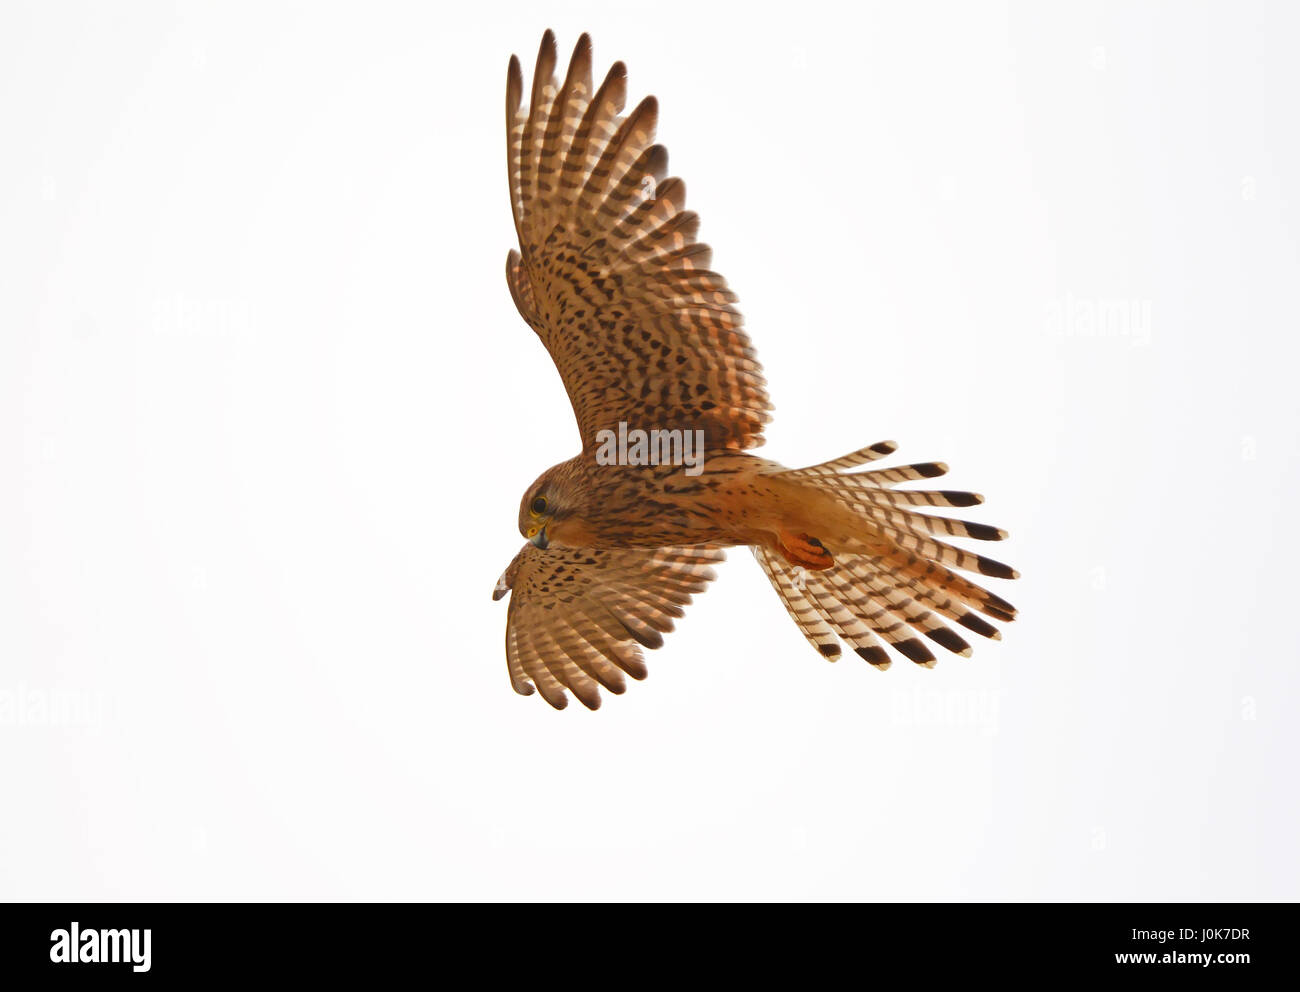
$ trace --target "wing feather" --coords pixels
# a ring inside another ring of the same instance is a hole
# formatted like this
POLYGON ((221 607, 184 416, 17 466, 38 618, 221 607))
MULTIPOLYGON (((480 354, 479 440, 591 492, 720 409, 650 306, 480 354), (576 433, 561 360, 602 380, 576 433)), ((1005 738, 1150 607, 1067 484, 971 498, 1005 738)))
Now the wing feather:
POLYGON ((580 37, 562 84, 556 84, 555 37, 547 31, 540 46, 527 108, 522 106, 524 84, 518 60, 512 57, 507 76, 507 144, 511 201, 520 250, 507 258, 507 277, 515 304, 551 353, 574 409, 585 451, 594 447, 601 430, 616 430, 620 422, 647 429, 701 429, 710 448, 748 448, 760 444, 771 406, 760 366, 724 278, 710 269, 709 248, 696 242, 699 218, 685 207, 685 184, 668 174, 668 151, 654 140, 660 110, 654 96, 645 97, 625 118, 626 69, 616 62, 593 95, 590 37, 580 37))
POLYGON ((617 550, 538 548, 529 543, 520 551, 497 585, 496 599, 510 591, 506 639, 508 668, 515 691, 528 696, 536 689, 556 709, 565 707, 569 691, 591 710, 601 706, 600 686, 616 694, 625 691, 624 674, 642 680, 646 671, 640 647, 657 648, 691 601, 716 576, 710 567, 725 558, 722 549, 706 548, 621 549, 617 550))

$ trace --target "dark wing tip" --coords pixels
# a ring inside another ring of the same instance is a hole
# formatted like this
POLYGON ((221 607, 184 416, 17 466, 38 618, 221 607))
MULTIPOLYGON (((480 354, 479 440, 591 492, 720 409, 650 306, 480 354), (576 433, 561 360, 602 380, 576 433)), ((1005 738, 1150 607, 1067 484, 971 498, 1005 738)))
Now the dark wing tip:
POLYGON ((935 661, 935 656, 919 639, 912 637, 900 640, 894 643, 894 647, 906 657, 918 664, 926 665, 935 661))
POLYGON ((523 83, 521 63, 517 55, 512 54, 508 65, 507 82, 507 101, 508 125, 513 126, 513 117, 519 111, 522 101, 523 83))
POLYGON ((510 567, 499 577, 493 591, 492 596, 493 601, 498 601, 506 595, 512 588, 512 577, 510 573, 510 567))
POLYGON ((968 532, 968 536, 974 539, 985 541, 1001 541, 1008 536, 1006 532, 999 528, 989 525, 971 522, 966 522, 966 528, 968 532))
POLYGON ((529 110, 530 117, 536 112, 543 89, 551 80, 557 58, 556 46, 554 33, 548 28, 544 33, 539 47, 532 85, 532 91, 529 110))
POLYGON ((1017 611, 1014 606, 1002 598, 990 593, 982 606, 982 612, 996 619, 1008 622, 1015 621, 1017 611))
POLYGON ((973 613, 968 613, 956 619, 957 623, 982 636, 994 639, 1000 639, 1000 633, 996 628, 973 613))
POLYGON ((1019 577, 1019 572, 1010 566, 1000 562, 980 556, 976 556, 979 573, 989 576, 1007 579, 1015 579, 1019 577))
POLYGON ((882 648, 875 645, 855 648, 855 652, 862 658, 874 667, 883 669, 889 667, 890 663, 890 659, 888 653, 882 648))
POLYGON ((970 645, 952 630, 946 627, 940 627, 927 632, 927 636, 932 640, 955 654, 968 656, 971 652, 970 645))
POLYGON ((643 631, 625 623, 623 625, 630 637, 645 648, 653 650, 660 648, 664 642, 662 635, 657 631, 651 630, 643 631))

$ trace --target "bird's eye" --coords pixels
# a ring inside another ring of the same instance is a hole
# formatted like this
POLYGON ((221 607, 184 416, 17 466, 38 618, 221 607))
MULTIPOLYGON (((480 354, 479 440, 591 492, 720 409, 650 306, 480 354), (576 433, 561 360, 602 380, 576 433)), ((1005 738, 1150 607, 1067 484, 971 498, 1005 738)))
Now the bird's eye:
POLYGON ((532 501, 531 508, 531 512, 535 515, 539 515, 545 511, 548 503, 544 497, 538 496, 532 501))

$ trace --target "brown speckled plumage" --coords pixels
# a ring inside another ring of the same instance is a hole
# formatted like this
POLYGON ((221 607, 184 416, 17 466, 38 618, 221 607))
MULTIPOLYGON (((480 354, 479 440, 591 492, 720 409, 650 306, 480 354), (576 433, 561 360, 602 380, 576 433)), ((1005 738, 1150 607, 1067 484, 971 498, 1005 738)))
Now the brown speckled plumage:
POLYGON ((879 669, 889 666, 887 646, 920 665, 935 664, 921 636, 957 654, 970 654, 970 646, 943 619, 993 639, 1000 633, 979 615, 1010 621, 1015 608, 950 569, 1013 579, 1014 569, 944 542, 944 536, 1000 541, 1007 534, 996 528, 921 511, 982 503, 972 492, 897 489, 898 484, 941 476, 947 469, 940 463, 860 470, 896 447, 885 441, 824 464, 793 470, 748 453, 762 438, 771 407, 759 364, 725 279, 709 269, 711 250, 695 240, 699 218, 685 208, 685 184, 667 175, 667 152, 653 141, 659 108, 650 96, 624 116, 627 71, 617 62, 598 86, 593 85, 590 39, 581 36, 563 80, 557 80, 555 39, 548 30, 542 41, 526 107, 520 62, 509 61, 506 110, 511 203, 520 249, 509 253, 506 273, 512 299, 555 361, 576 414, 582 451, 543 474, 523 495, 519 530, 530 539, 498 582, 495 598, 511 593, 507 624, 507 655, 513 688, 563 708, 569 691, 593 710, 600 704, 599 686, 622 693, 625 675, 645 677, 640 647, 657 648, 694 593, 703 592, 726 546, 750 545, 799 629, 824 657, 838 658, 841 640, 879 669), (601 434, 621 424, 634 429, 697 432, 704 451, 698 474, 684 464, 640 465, 597 463, 601 434))

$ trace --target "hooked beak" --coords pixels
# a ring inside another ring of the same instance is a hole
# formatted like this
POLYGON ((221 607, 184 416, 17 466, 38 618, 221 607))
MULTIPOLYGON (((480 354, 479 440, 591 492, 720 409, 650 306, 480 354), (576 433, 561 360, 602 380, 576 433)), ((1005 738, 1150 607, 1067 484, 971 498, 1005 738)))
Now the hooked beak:
POLYGON ((533 545, 540 549, 545 550, 548 546, 548 540, 546 534, 546 527, 542 525, 533 536, 529 539, 533 545))

